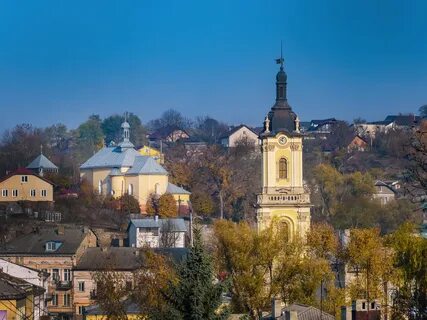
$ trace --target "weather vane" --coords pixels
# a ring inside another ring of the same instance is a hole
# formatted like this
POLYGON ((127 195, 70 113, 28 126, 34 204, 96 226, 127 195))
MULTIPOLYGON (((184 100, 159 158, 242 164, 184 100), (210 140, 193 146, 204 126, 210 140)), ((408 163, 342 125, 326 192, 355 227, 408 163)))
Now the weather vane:
POLYGON ((280 64, 281 65, 281 69, 283 69, 283 64, 284 62, 282 50, 282 40, 281 43, 281 53, 280 58, 276 59, 276 64, 280 64))

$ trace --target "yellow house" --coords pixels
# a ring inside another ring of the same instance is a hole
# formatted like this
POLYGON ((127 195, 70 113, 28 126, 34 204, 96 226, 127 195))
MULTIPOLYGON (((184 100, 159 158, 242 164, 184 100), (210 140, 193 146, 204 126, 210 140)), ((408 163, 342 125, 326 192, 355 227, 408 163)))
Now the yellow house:
POLYGON ((135 148, 129 139, 130 133, 130 125, 126 121, 122 124, 123 134, 123 141, 116 146, 112 146, 104 147, 84 163, 80 166, 80 175, 82 180, 86 180, 100 195, 110 195, 114 197, 119 197, 125 194, 131 195, 137 199, 143 212, 145 211, 145 206, 151 194, 161 195, 167 192, 171 193, 175 198, 180 206, 188 208, 189 192, 168 182, 168 173, 153 157, 142 155, 135 148))
POLYGON ((43 202, 53 202, 53 183, 42 177, 37 175, 32 171, 25 168, 21 168, 0 179, 0 202, 15 202, 20 201, 43 202))
POLYGON ((276 101, 264 121, 264 129, 260 136, 262 151, 262 191, 257 198, 257 221, 259 230, 265 228, 274 220, 279 220, 287 230, 287 236, 291 239, 296 236, 304 238, 310 227, 310 196, 305 190, 303 183, 302 137, 299 128, 299 120, 289 104, 286 97, 287 76, 283 68, 283 58, 279 59, 281 66, 276 76, 276 101))
POLYGON ((9 275, 0 271, 0 320, 14 320, 23 319, 34 320, 35 308, 39 307, 42 308, 45 306, 35 306, 34 301, 34 297, 44 294, 44 289, 31 284, 21 279, 9 275))
POLYGON ((146 156, 153 157, 159 164, 163 164, 164 162, 164 155, 159 150, 149 146, 145 146, 145 145, 138 149, 138 151, 142 156, 146 156))

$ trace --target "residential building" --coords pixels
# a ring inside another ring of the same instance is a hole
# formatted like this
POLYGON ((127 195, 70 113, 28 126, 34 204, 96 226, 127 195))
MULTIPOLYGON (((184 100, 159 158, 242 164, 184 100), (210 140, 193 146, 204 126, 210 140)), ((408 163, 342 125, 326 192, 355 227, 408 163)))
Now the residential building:
POLYGON ((258 134, 251 128, 242 124, 238 126, 231 128, 225 135, 220 138, 221 145, 227 148, 232 148, 237 146, 239 142, 252 143, 255 145, 258 144, 258 134))
POLYGON ((58 173, 58 167, 54 164, 41 152, 41 154, 30 163, 26 168, 33 171, 40 176, 42 176, 46 173, 54 174, 58 173))
POLYGON ((36 297, 44 294, 44 289, 19 278, 10 275, 0 271, 0 320, 16 320, 20 319, 39 320, 43 309, 44 309, 44 305, 36 304, 36 297))
MULTIPOLYGON (((144 257, 140 248, 124 247, 96 247, 96 248, 87 248, 73 269, 74 281, 74 306, 77 319, 82 318, 86 310, 89 315, 96 316, 91 313, 92 308, 87 307, 96 304, 97 286, 93 275, 98 272, 109 271, 117 272, 124 281, 126 286, 130 289, 134 286, 134 273, 143 267, 144 257)), ((181 262, 188 252, 186 248, 158 248, 152 250, 156 253, 164 255, 177 263, 181 262)), ((97 317, 88 317, 91 319, 99 318, 99 313, 97 317)))
POLYGON ((286 90, 287 82, 287 76, 283 68, 283 59, 279 71, 276 76, 276 101, 264 120, 264 129, 260 136, 262 148, 262 191, 257 197, 257 218, 258 230, 268 227, 275 218, 280 221, 286 236, 290 239, 297 235, 303 239, 310 228, 310 197, 303 186, 302 135, 299 129, 299 119, 288 103, 286 90))
POLYGON ((386 182, 380 180, 376 180, 378 181, 375 181, 375 193, 373 193, 373 197, 374 199, 378 199, 381 205, 385 205, 396 199, 396 191, 391 183, 390 184, 386 182))
POLYGON ((109 146, 103 148, 81 165, 80 170, 81 179, 87 181, 99 194, 119 197, 125 194, 131 195, 137 199, 140 205, 142 212, 145 212, 146 203, 151 194, 161 195, 165 193, 169 190, 177 201, 181 200, 180 206, 184 207, 188 207, 189 194, 184 197, 182 193, 173 193, 176 189, 168 180, 168 173, 153 157, 141 155, 130 141, 130 124, 125 121, 122 125, 123 133, 123 141, 116 146, 109 146))
POLYGON ((272 306, 272 310, 271 314, 261 319, 268 320, 320 320, 318 319, 327 320, 335 320, 336 318, 332 315, 325 312, 315 307, 297 303, 292 304, 284 307, 280 299, 273 299, 272 306))
POLYGON ((21 265, 34 269, 41 270, 50 274, 50 280, 48 284, 48 294, 51 298, 47 306, 49 316, 60 318, 64 320, 72 318, 74 313, 73 300, 73 268, 84 253, 87 248, 96 247, 96 237, 90 229, 81 227, 71 226, 59 226, 55 228, 49 228, 37 229, 32 233, 20 237, 0 247, 0 258, 21 265))
POLYGON ((128 232, 129 246, 138 248, 149 247, 155 248, 162 247, 167 247, 184 248, 186 243, 187 228, 185 224, 184 219, 178 218, 159 219, 157 215, 153 218, 139 219, 131 219, 127 229, 128 232))
MULTIPOLYGON (((134 320, 143 319, 143 315, 138 305, 130 299, 128 299, 123 302, 123 306, 126 313, 127 320, 134 320)), ((86 307, 84 318, 86 320, 106 320, 108 317, 106 313, 102 309, 99 305, 94 305, 86 307)))
POLYGON ((374 138, 377 132, 387 132, 390 130, 394 129, 411 130, 417 127, 421 124, 422 118, 412 114, 407 115, 389 115, 382 121, 369 122, 356 124, 354 125, 356 130, 359 135, 366 136, 370 136, 374 138))
POLYGON ((178 141, 179 140, 184 140, 190 138, 190 135, 183 129, 176 126, 166 126, 168 127, 161 128, 155 131, 148 136, 149 141, 154 143, 159 144, 162 142, 170 143, 174 143, 178 141))
POLYGON ((20 201, 39 202, 53 202, 53 184, 48 180, 36 174, 31 170, 24 168, 20 168, 0 179, 0 202, 16 202, 20 201))
POLYGON ((0 276, 2 272, 11 276, 25 281, 31 284, 44 290, 44 293, 39 295, 34 296, 34 305, 36 306, 34 310, 34 319, 38 319, 42 316, 48 316, 47 310, 45 307, 48 301, 48 289, 49 273, 40 270, 34 269, 19 265, 15 263, 2 259, 0 259, 0 276))
POLYGON ((358 151, 362 152, 366 151, 369 147, 369 145, 367 141, 362 137, 358 135, 356 135, 350 142, 347 147, 347 151, 349 152, 358 151))
POLYGON ((381 306, 377 300, 373 300, 368 302, 365 298, 352 301, 352 306, 342 306, 341 311, 341 320, 378 320, 382 319, 381 314, 381 306))
POLYGON ((164 162, 164 154, 159 150, 150 146, 145 146, 144 144, 144 146, 137 148, 138 152, 143 156, 146 156, 154 158, 159 164, 163 164, 164 162))
POLYGON ((323 134, 330 134, 334 124, 335 124, 339 121, 334 118, 330 118, 326 119, 316 120, 311 120, 310 125, 307 131, 314 133, 323 134))

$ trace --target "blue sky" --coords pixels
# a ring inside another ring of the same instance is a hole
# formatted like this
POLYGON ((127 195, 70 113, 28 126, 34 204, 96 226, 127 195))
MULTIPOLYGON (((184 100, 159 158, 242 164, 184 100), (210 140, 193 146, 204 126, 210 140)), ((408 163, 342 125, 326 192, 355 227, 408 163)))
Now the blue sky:
POLYGON ((383 119, 387 114, 414 112, 427 101, 427 2, 414 0, 304 1, 237 0, 193 1, 122 0, 118 1, 0 1, 0 130, 23 122, 44 126, 61 122, 72 128, 94 113, 104 116, 129 110, 140 116, 143 122, 158 117, 165 109, 174 108, 189 116, 208 115, 233 124, 244 123, 259 125, 274 102, 274 79, 277 68, 273 61, 279 54, 282 39, 288 80, 288 95, 290 104, 303 120, 332 117, 348 120, 360 116, 370 120, 383 119))

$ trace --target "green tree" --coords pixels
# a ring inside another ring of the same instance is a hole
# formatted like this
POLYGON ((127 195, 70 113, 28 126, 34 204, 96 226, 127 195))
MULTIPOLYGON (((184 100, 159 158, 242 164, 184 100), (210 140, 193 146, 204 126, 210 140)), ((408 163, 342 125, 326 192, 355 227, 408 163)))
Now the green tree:
POLYGON ((192 206, 194 212, 203 216, 209 216, 213 213, 214 209, 214 204, 210 195, 205 193, 200 192, 196 192, 191 194, 190 198, 192 206))
MULTIPOLYGON (((118 143, 123 139, 123 135, 121 125, 124 122, 125 118, 124 116, 115 114, 108 117, 103 120, 101 126, 104 135, 106 143, 108 144, 112 141, 118 143)), ((143 145, 147 143, 146 135, 146 131, 139 117, 132 113, 128 113, 127 120, 130 125, 130 141, 138 147, 143 145)))
POLYGON ((88 120, 83 123, 77 128, 75 132, 75 136, 77 147, 77 153, 79 160, 84 161, 86 160, 101 148, 104 144, 104 135, 101 126, 101 120, 99 115, 91 115, 88 120))
POLYGON ((215 279, 213 265, 211 258, 205 250, 202 242, 200 230, 194 229, 194 243, 182 265, 178 267, 177 274, 178 281, 171 289, 170 300, 175 309, 179 310, 183 319, 190 320, 204 320, 225 319, 227 312, 218 312, 221 304, 221 296, 224 288, 222 283, 215 283, 215 279))

